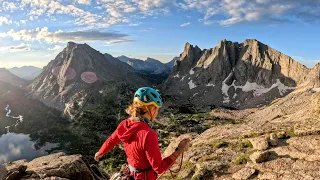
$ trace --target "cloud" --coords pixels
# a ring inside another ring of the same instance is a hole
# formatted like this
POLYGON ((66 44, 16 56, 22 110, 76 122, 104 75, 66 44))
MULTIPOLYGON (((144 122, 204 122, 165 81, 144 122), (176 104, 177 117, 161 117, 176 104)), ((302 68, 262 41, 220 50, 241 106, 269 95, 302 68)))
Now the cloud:
POLYGON ((88 31, 82 31, 64 32, 60 30, 55 32, 50 32, 47 27, 43 27, 45 28, 38 28, 31 30, 24 30, 16 31, 12 29, 8 32, 0 33, 0 37, 10 37, 14 40, 21 40, 29 42, 37 41, 41 42, 52 43, 63 43, 71 41, 78 42, 102 42, 107 44, 113 42, 117 41, 118 42, 128 42, 133 40, 128 39, 128 35, 127 34, 123 34, 116 32, 110 32, 88 31))
POLYGON ((192 23, 190 22, 186 22, 188 23, 184 23, 179 26, 184 27, 191 25, 190 24, 192 23))
POLYGON ((220 1, 216 0, 184 0, 176 5, 185 10, 196 10, 201 13, 203 13, 203 17, 200 21, 207 25, 217 23, 223 26, 228 26, 239 23, 244 22, 256 22, 260 21, 267 22, 290 22, 294 21, 303 22, 313 22, 320 21, 320 1, 304 0, 306 1, 284 0, 280 1, 272 0, 240 0, 236 1, 232 0, 224 0, 220 1), (213 19, 214 15, 218 18, 215 18, 213 19))
MULTIPOLYGON (((3 2, 2 5, 2 10, 4 11, 8 11, 12 12, 17 9, 16 5, 12 2, 3 2)), ((1 9, 0 11, 1 13, 1 9)))
POLYGON ((14 52, 27 51, 31 51, 32 49, 31 44, 26 44, 22 43, 16 46, 0 47, 0 52, 14 52))
POLYGON ((64 47, 65 46, 56 45, 52 48, 48 48, 47 50, 52 51, 61 51, 64 47))
POLYGON ((1 16, 0 17, 0 26, 2 26, 4 24, 12 24, 12 20, 8 19, 7 17, 1 16))
POLYGON ((27 22, 27 20, 20 20, 20 24, 26 24, 27 22))
POLYGON ((129 26, 134 26, 135 27, 140 25, 142 23, 130 23, 129 26))
MULTIPOLYGON (((81 30, 99 29, 106 28, 112 25, 121 23, 128 24, 136 24, 136 20, 149 16, 157 16, 170 14, 170 6, 174 4, 176 0, 104 0, 97 0, 93 2, 92 0, 41 0, 28 0, 12 1, 12 2, 0 0, 0 13, 4 9, 7 11, 15 11, 19 10, 25 13, 29 21, 41 20, 44 18, 46 19, 59 18, 58 16, 65 18, 70 22, 77 26, 76 29, 81 30), (90 5, 90 8, 84 7, 82 5, 90 5), (70 16, 73 20, 68 20, 70 16)), ((13 21, 18 27, 24 23, 17 21, 13 21)))
POLYGON ((293 59, 303 64, 309 68, 313 68, 316 64, 320 62, 320 60, 308 60, 300 56, 292 56, 293 59))
POLYGON ((114 40, 107 42, 106 43, 107 47, 108 45, 117 44, 124 43, 133 42, 133 40, 127 39, 121 39, 123 40, 119 39, 121 40, 114 40))
POLYGON ((77 0, 77 3, 80 4, 89 5, 91 2, 91 0, 77 0))

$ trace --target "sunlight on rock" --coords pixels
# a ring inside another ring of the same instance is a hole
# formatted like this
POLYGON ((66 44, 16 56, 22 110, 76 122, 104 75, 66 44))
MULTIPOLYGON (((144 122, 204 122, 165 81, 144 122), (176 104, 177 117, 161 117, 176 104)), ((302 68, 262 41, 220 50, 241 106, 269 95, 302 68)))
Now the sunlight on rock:
POLYGON ((57 77, 65 77, 66 80, 71 80, 75 78, 77 74, 75 70, 73 68, 67 67, 67 69, 64 69, 66 68, 62 66, 59 66, 52 68, 51 72, 53 72, 51 73, 57 77))

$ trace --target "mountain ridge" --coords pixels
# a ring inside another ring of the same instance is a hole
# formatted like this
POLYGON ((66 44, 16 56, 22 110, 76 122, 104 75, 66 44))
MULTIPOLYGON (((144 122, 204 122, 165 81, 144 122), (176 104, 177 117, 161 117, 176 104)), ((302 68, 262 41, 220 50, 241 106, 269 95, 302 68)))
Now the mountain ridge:
POLYGON ((114 85, 123 83, 132 86, 140 86, 149 85, 148 81, 143 79, 131 69, 126 66, 118 66, 113 64, 115 59, 111 56, 107 57, 86 44, 77 44, 73 42, 69 42, 66 48, 56 56, 56 58, 49 63, 42 72, 28 87, 31 95, 43 101, 47 106, 54 107, 68 114, 73 114, 68 111, 73 111, 73 109, 83 110, 84 106, 90 107, 91 106, 95 106, 94 102, 88 103, 88 98, 98 97, 102 95, 100 92, 102 92, 110 85, 117 87, 114 85))
POLYGON ((282 96, 287 94, 293 90, 292 88, 303 82, 310 70, 305 66, 295 61, 290 57, 254 39, 248 39, 241 43, 224 40, 220 41, 216 47, 202 50, 197 46, 186 43, 184 50, 177 61, 169 77, 161 88, 172 102, 178 100, 178 104, 190 105, 202 109, 207 109, 213 106, 228 106, 232 108, 248 108, 266 104, 265 101, 270 102, 274 98, 282 96), (274 90, 277 86, 279 90, 279 94, 274 90), (258 99, 255 92, 258 92, 258 99))
POLYGON ((15 67, 8 69, 10 72, 19 77, 27 80, 32 80, 36 78, 42 71, 42 69, 34 66, 23 66, 21 67, 15 67))

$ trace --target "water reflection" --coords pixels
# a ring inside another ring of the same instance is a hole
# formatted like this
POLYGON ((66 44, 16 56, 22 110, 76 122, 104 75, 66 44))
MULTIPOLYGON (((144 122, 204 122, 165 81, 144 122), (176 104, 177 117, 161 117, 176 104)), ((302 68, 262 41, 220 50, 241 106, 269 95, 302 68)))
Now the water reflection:
POLYGON ((46 143, 45 145, 38 149, 35 148, 35 143, 31 141, 31 139, 28 135, 24 134, 8 133, 0 136, 0 164, 6 163, 6 162, 18 160, 23 159, 31 160, 35 158, 41 156, 46 155, 49 153, 47 151, 59 146, 55 143, 46 143))

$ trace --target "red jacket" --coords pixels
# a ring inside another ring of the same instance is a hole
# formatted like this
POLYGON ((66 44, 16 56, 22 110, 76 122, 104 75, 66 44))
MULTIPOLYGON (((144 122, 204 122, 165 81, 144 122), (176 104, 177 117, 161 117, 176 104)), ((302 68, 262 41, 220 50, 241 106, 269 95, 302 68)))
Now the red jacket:
POLYGON ((145 169, 151 166, 153 170, 136 174, 135 179, 139 180, 143 180, 146 174, 147 180, 156 180, 156 176, 155 173, 160 174, 167 170, 173 162, 169 157, 162 159, 160 151, 158 144, 158 137, 156 133, 151 129, 147 123, 143 122, 138 122, 127 119, 121 122, 113 133, 105 142, 100 149, 99 152, 100 155, 104 155, 120 142, 120 141, 124 144, 125 152, 127 156, 127 162, 132 166, 137 169, 145 169))

